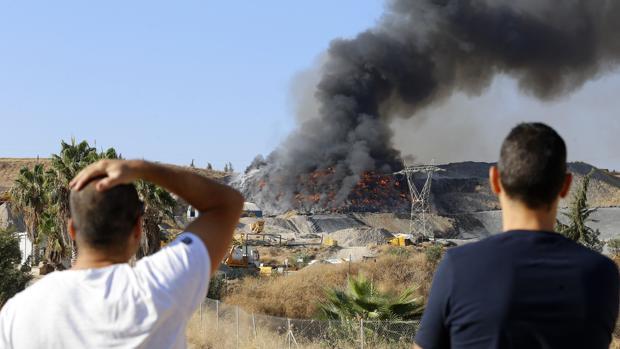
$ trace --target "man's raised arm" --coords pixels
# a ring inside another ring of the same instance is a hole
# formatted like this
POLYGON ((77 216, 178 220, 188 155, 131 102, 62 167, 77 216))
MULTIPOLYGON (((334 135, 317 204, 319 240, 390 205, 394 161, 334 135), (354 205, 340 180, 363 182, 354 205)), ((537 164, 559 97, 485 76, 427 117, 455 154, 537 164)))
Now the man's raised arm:
POLYGON ((137 160, 103 160, 87 167, 71 181, 70 187, 75 190, 79 190, 92 179, 99 177, 104 177, 97 185, 97 190, 106 190, 116 185, 130 183, 136 180, 141 179, 158 185, 182 198, 200 212, 200 216, 186 227, 187 231, 195 234, 203 241, 210 255, 212 272, 216 270, 228 249, 242 210, 244 199, 239 192, 228 186, 207 178, 187 169, 137 160))

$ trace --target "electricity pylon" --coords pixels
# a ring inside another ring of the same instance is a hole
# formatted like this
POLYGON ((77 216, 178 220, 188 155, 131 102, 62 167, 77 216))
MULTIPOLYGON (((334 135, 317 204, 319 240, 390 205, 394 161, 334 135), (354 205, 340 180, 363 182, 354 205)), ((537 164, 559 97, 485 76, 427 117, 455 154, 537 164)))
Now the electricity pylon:
POLYGON ((415 235, 421 235, 430 239, 434 239, 434 235, 429 223, 428 214, 430 211, 430 198, 432 178, 433 173, 444 170, 431 163, 427 165, 404 166, 403 170, 394 173, 394 175, 404 175, 407 180, 410 193, 411 204, 410 219, 410 234, 415 235), (426 178, 425 183, 419 190, 414 181, 416 173, 422 173, 426 178))

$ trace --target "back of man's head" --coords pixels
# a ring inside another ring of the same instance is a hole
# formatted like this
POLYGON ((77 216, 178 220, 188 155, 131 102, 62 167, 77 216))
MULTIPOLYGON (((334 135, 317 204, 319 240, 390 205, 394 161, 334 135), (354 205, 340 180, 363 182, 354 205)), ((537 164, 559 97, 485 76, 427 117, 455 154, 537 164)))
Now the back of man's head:
POLYGON ((517 200, 534 209, 550 205, 556 200, 562 189, 565 181, 567 168, 566 161, 566 147, 564 141, 554 129, 542 123, 522 123, 513 128, 502 144, 498 168, 503 189, 510 198, 517 200))
POLYGON ((72 191, 70 195, 70 204, 71 216, 76 233, 76 240, 94 249, 109 250, 115 250, 123 248, 135 227, 142 212, 142 204, 133 184, 119 185, 105 191, 96 191, 95 184, 99 181, 95 180, 89 183, 79 191, 72 191))

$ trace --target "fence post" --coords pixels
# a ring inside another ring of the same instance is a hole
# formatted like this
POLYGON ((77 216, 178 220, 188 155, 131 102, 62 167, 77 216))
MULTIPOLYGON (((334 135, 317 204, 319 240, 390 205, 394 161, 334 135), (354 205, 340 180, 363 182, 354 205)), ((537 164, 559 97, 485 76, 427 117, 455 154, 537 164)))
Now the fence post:
POLYGON ((239 306, 236 306, 236 348, 239 349, 239 306))
POLYGON ((219 329, 219 300, 216 300, 216 328, 219 329))
POLYGON ((200 313, 199 311, 200 317, 200 323, 202 326, 203 318, 203 309, 204 303, 203 301, 200 305, 200 309, 199 307, 200 313))
POLYGON ((364 330, 363 319, 360 319, 360 348, 363 349, 364 349, 364 330))
POLYGON ((200 332, 201 336, 204 335, 204 331, 203 316, 203 312, 204 300, 200 305, 199 318, 200 316, 200 332))
POLYGON ((291 349, 292 340, 291 336, 292 332, 291 327, 290 318, 287 318, 287 327, 288 331, 287 335, 288 345, 288 349, 291 349))

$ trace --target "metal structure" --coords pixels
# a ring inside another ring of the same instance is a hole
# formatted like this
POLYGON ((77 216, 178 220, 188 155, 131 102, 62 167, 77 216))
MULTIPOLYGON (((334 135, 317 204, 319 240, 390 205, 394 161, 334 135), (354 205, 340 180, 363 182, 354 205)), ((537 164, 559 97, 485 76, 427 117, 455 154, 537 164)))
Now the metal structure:
POLYGON ((410 193, 411 204, 410 219, 410 233, 412 236, 421 235, 427 238, 433 239, 434 235, 428 221, 428 214, 430 210, 429 201, 433 172, 445 171, 432 163, 427 165, 404 166, 403 170, 394 173, 394 175, 404 175, 407 180, 410 193), (426 178, 424 185, 419 190, 414 181, 416 173, 422 173, 426 178))

